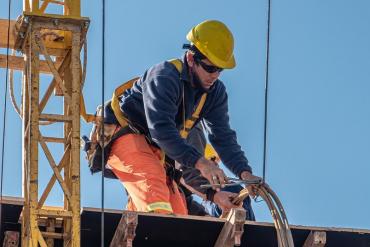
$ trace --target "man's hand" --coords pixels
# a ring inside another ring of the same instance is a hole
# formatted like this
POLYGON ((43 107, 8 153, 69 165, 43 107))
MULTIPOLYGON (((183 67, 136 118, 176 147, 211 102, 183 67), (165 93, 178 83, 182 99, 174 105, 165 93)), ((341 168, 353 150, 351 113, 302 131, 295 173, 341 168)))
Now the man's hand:
MULTIPOLYGON (((200 171, 201 175, 209 181, 211 185, 215 185, 218 184, 222 186, 220 187, 224 187, 224 185, 227 181, 227 178, 222 169, 219 168, 217 164, 213 161, 208 160, 203 157, 196 162, 195 167, 196 168, 200 171)), ((214 190, 218 191, 221 189, 220 188, 216 186, 212 186, 214 190)))
POLYGON ((232 208, 236 208, 242 206, 240 205, 236 205, 232 203, 232 201, 238 194, 230 192, 224 191, 220 191, 215 193, 213 201, 222 209, 223 213, 229 212, 232 208))
MULTIPOLYGON (((243 171, 241 174, 241 179, 246 180, 261 180, 262 182, 262 178, 261 178, 257 176, 252 175, 251 173, 247 171, 243 171)), ((257 194, 258 190, 258 185, 249 185, 248 187, 247 185, 247 189, 249 193, 249 195, 253 198, 254 198, 259 195, 257 194)))

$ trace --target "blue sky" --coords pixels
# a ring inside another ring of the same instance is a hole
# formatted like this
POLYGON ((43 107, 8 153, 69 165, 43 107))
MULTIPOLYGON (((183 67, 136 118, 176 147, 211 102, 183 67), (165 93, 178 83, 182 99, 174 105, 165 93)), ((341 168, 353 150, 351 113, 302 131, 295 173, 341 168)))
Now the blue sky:
MULTIPOLYGON (((370 182, 369 178, 370 122, 370 30, 370 2, 365 0, 310 0, 271 0, 270 77, 268 112, 267 181, 282 201, 291 224, 305 225, 349 227, 370 229, 370 182)), ((225 82, 228 91, 231 125, 237 132, 239 142, 245 151, 256 175, 262 176, 263 146, 264 98, 267 16, 267 0, 203 1, 190 0, 185 2, 165 0, 155 1, 131 0, 127 1, 107 1, 106 30, 106 99, 110 99, 111 91, 121 83, 144 72, 146 68, 163 60, 181 56, 183 52, 181 45, 186 42, 185 35, 192 26, 206 19, 217 19, 226 23, 234 33, 237 68, 222 73, 221 79, 225 82)), ((86 86, 84 92, 88 111, 92 113, 100 102, 101 88, 101 2, 84 0, 82 4, 82 15, 91 18, 91 23, 88 35, 88 62, 86 86)), ((3 195, 21 196, 21 124, 8 99, 3 195)), ((82 153, 81 158, 81 198, 83 206, 100 207, 100 175, 91 176, 82 153)), ((125 192, 117 180, 105 180, 105 207, 121 209, 125 204, 125 192)), ((267 207, 262 202, 253 204, 259 221, 271 221, 267 207)), ((46 185, 51 169, 41 154, 40 185, 46 185)), ((5 70, 0 68, 1 88, 1 118, 4 114, 3 103, 5 83, 5 70)), ((55 188, 47 204, 59 204, 62 197, 59 188, 55 188)), ((12 20, 21 13, 22 1, 12 1, 12 20)), ((54 99, 44 112, 60 112, 59 99, 54 99)), ((7 1, 1 0, 0 18, 7 18, 7 1)), ((16 73, 15 85, 18 102, 20 98, 20 73, 16 73)), ((61 130, 61 126, 43 128, 45 134, 61 130)), ((91 127, 82 121, 81 134, 88 134, 91 127)), ((62 154, 60 147, 50 146, 58 157, 62 154)), ((42 76, 43 88, 47 85, 50 76, 42 76)))

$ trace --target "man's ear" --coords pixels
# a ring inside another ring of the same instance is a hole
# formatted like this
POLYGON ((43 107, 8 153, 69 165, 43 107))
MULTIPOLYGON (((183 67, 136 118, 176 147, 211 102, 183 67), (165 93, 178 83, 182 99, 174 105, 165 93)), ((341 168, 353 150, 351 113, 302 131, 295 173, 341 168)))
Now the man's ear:
POLYGON ((186 55, 186 59, 187 59, 188 66, 192 68, 194 64, 194 54, 192 52, 188 51, 187 51, 186 55))

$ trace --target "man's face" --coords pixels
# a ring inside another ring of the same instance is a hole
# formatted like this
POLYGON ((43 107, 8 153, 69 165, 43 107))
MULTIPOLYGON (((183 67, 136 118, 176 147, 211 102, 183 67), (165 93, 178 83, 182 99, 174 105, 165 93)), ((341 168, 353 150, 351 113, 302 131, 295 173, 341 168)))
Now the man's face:
POLYGON ((200 84, 204 90, 209 90, 214 83, 218 78, 219 77, 222 70, 218 68, 207 59, 200 60, 196 61, 192 55, 192 53, 190 58, 190 60, 188 56, 188 63, 190 67, 191 67, 198 77, 200 81, 200 84))

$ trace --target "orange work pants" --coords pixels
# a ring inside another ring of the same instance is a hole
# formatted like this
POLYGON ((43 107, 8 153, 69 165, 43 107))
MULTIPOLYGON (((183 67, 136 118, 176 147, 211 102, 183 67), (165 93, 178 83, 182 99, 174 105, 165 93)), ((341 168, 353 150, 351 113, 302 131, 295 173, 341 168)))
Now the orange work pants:
POLYGON ((107 163, 115 174, 123 184, 127 191, 130 197, 127 206, 128 210, 148 212, 153 212, 167 214, 176 214, 187 215, 187 211, 185 199, 183 195, 179 190, 176 183, 172 180, 168 186, 166 175, 166 171, 161 160, 161 150, 147 143, 144 135, 132 134, 126 134, 115 140, 112 146, 109 158, 107 163))

